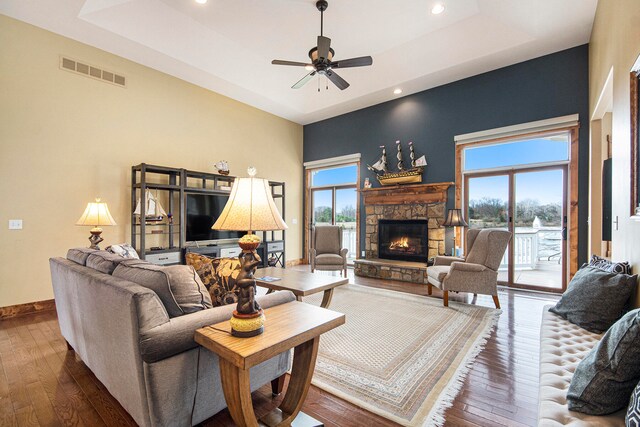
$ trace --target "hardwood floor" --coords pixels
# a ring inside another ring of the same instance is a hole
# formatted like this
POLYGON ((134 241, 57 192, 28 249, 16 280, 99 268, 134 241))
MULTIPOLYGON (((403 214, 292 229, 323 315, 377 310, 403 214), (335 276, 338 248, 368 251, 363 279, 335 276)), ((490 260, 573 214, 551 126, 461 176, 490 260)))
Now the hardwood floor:
MULTIPOLYGON (((77 356, 73 351, 68 351, 59 330, 55 310, 0 320, 0 426, 55 426, 59 425, 100 426, 134 426, 133 420, 77 356)), ((557 300, 557 296, 546 294, 500 289, 499 296, 503 311, 496 329, 477 359, 452 407, 445 414, 447 426, 532 426, 536 424, 538 383, 538 366, 539 336, 542 307, 557 300)), ((396 424, 359 408, 312 385, 303 408, 304 412, 325 422, 327 427, 373 426, 392 426, 396 424)), ((353 276, 350 269, 351 283, 425 295, 427 286, 391 281, 380 281, 353 276)), ((272 399, 269 384, 253 394, 256 415, 260 417, 276 406, 281 398, 272 399)), ((203 426, 212 427, 233 426, 228 411, 224 410, 205 422, 203 426)), ((475 304, 494 307, 490 296, 477 296, 475 304)), ((450 294, 450 301, 472 301, 469 296, 461 294, 450 294)), ((438 290, 434 288, 434 297, 440 297, 438 290)))

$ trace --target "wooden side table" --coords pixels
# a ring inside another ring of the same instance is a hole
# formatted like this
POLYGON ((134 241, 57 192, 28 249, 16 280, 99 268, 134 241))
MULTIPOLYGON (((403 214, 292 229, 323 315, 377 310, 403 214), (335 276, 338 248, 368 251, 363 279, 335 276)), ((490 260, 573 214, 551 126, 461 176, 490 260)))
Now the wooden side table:
POLYGON ((260 419, 260 422, 270 427, 281 426, 288 426, 296 419, 306 397, 315 366, 320 335, 345 323, 345 315, 301 302, 295 301, 273 307, 265 310, 266 321, 264 334, 249 338, 238 338, 231 335, 229 321, 198 329, 195 333, 195 339, 199 344, 218 355, 223 390, 229 411, 235 423, 240 427, 256 427, 260 425, 253 411, 250 386, 250 368, 287 350, 294 348, 294 357, 290 381, 283 400, 279 407, 260 419))
POLYGON ((337 277, 311 273, 297 270, 277 268, 270 267, 258 270, 256 281, 256 285, 268 288, 268 293, 278 290, 288 290, 294 293, 298 301, 302 301, 302 297, 311 295, 320 292, 324 292, 322 301, 320 306, 324 308, 328 307, 331 301, 334 289, 339 286, 348 284, 348 278, 337 277), (276 277, 282 279, 277 281, 272 282, 261 280, 264 276, 276 277))

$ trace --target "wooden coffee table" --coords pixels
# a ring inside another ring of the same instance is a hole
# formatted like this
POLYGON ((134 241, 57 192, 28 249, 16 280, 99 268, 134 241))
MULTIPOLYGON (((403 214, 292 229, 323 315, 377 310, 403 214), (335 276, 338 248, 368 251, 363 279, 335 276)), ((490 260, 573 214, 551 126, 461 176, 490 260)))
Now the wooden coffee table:
POLYGON ((297 417, 307 394, 315 366, 320 335, 345 323, 345 315, 301 302, 294 301, 264 310, 266 318, 264 334, 248 338, 239 338, 231 335, 229 321, 198 329, 195 333, 195 341, 207 349, 218 355, 222 387, 231 417, 239 427, 256 427, 260 425, 254 414, 251 397, 250 380, 250 368, 294 347, 294 356, 290 380, 283 400, 279 407, 260 419, 260 423, 270 427, 281 426, 289 426, 297 417))
POLYGON ((302 297, 324 291, 321 307, 327 308, 331 301, 334 289, 339 286, 348 284, 348 278, 337 277, 296 270, 272 267, 261 269, 256 272, 256 285, 268 288, 270 293, 276 290, 288 290, 294 293, 298 301, 302 301, 302 297), (270 282, 259 279, 266 276, 281 278, 281 280, 270 282))

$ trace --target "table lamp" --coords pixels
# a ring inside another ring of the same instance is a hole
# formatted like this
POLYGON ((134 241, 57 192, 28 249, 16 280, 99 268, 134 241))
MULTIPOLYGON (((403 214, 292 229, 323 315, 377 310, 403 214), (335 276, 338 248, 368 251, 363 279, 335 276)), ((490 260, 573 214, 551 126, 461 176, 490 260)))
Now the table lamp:
POLYGON ((256 290, 254 275, 256 269, 261 260, 256 250, 260 243, 260 238, 252 231, 286 230, 287 226, 279 213, 272 196, 268 180, 255 177, 257 170, 251 166, 248 170, 249 178, 235 178, 228 200, 221 214, 211 228, 216 230, 247 231, 247 234, 239 239, 238 244, 242 248, 242 252, 239 256, 241 264, 241 270, 236 280, 239 290, 237 306, 230 321, 232 335, 239 337, 251 337, 263 333, 265 317, 259 303, 255 300, 256 290))
POLYGON ((94 202, 88 203, 84 212, 76 224, 80 226, 90 226, 94 227, 90 231, 91 234, 88 240, 92 243, 89 248, 99 250, 99 243, 105 240, 100 236, 103 230, 102 230, 101 226, 110 226, 117 225, 110 213, 107 205, 105 202, 101 202, 100 198, 96 198, 94 202))
POLYGON ((456 231, 456 227, 469 227, 463 216, 461 209, 449 209, 447 213, 447 217, 442 225, 446 227, 453 227, 454 233, 452 251, 452 256, 458 256, 457 251, 455 244, 456 231))

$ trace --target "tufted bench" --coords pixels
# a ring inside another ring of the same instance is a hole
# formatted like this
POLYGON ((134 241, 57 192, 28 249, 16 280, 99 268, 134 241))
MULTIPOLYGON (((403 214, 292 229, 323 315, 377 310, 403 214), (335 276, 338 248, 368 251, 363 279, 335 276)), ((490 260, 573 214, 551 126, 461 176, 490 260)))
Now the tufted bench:
POLYGON ((544 306, 541 330, 540 363, 540 379, 538 421, 538 427, 573 426, 624 426, 625 409, 607 416, 598 416, 588 415, 568 410, 566 396, 574 371, 581 360, 598 342, 602 335, 589 332, 548 311, 552 305, 544 306))

